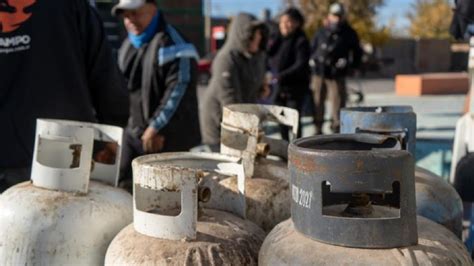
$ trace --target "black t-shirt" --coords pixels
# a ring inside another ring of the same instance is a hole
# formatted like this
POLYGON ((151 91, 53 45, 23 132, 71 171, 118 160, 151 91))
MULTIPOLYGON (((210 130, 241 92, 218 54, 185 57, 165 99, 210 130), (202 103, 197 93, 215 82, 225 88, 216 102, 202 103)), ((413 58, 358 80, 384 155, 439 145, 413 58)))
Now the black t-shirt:
POLYGON ((0 168, 27 167, 31 164, 36 118, 49 118, 85 121, 96 121, 115 124, 125 122, 128 112, 128 97, 122 79, 107 43, 101 21, 95 11, 91 8, 86 0, 26 0, 20 1, 0 0, 0 74, 0 120, 2 124, 0 131, 0 168))

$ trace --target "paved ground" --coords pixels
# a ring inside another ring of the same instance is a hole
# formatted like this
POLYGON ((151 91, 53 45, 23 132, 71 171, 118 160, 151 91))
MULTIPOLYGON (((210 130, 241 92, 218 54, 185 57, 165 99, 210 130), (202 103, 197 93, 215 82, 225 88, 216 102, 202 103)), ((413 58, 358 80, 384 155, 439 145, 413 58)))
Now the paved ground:
MULTIPOLYGON (((408 105, 412 106, 417 114, 418 130, 418 137, 423 139, 430 138, 452 139, 454 136, 454 130, 457 119, 461 116, 461 111, 464 103, 465 95, 459 95, 424 96, 418 97, 403 97, 395 95, 394 82, 392 79, 374 79, 372 80, 348 80, 348 87, 361 90, 365 96, 365 101, 361 104, 366 106, 389 105, 408 105)), ((309 117, 304 120, 309 128, 305 128, 305 135, 310 135, 314 132, 310 125, 310 119, 309 117)), ((326 127, 324 131, 330 133, 326 127)))

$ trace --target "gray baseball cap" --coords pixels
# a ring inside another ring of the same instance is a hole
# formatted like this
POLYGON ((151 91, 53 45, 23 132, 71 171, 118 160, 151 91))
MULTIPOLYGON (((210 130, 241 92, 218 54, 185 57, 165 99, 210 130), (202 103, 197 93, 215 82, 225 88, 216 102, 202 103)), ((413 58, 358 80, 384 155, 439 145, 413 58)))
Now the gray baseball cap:
POLYGON ((335 3, 331 5, 329 9, 329 13, 336 16, 340 16, 341 17, 345 15, 345 9, 343 5, 339 3, 335 3))
POLYGON ((146 0, 120 0, 119 3, 112 8, 111 12, 113 16, 116 16, 123 12, 123 10, 132 10, 137 9, 143 6, 146 2, 146 0))

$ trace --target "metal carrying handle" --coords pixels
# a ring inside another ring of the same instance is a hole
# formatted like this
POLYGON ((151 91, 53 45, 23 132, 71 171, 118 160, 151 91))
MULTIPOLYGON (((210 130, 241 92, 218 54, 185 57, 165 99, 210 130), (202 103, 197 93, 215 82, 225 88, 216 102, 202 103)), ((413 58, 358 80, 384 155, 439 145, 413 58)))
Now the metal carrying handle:
POLYGON ((38 119, 37 122, 34 154, 33 157, 31 178, 34 185, 42 188, 72 192, 78 192, 87 193, 90 175, 92 157, 93 141, 93 129, 86 127, 82 127, 63 121, 38 119))
POLYGON ((223 109, 223 120, 221 124, 221 153, 228 155, 240 157, 244 159, 244 164, 247 170, 246 172, 252 176, 254 172, 254 164, 257 156, 276 155, 287 160, 287 150, 289 143, 284 140, 270 138, 262 134, 261 130, 263 122, 270 121, 291 127, 292 129, 291 140, 296 137, 298 130, 299 115, 298 111, 290 108, 272 105, 244 104, 227 105, 223 109))
POLYGON ((289 158, 290 183, 292 190, 292 220, 297 230, 307 236, 330 244, 361 248, 391 248, 409 246, 417 243, 415 186, 414 177, 414 160, 408 151, 390 149, 399 142, 392 136, 376 134, 337 134, 328 136, 317 136, 295 140, 289 147, 289 158), (375 197, 375 202, 370 198, 375 197))
MULTIPOLYGON (((230 206, 230 209, 224 210, 236 214, 242 218, 246 219, 247 215, 247 211, 245 183, 246 177, 244 164, 235 163, 231 163, 225 162, 227 163, 220 163, 217 170, 214 170, 218 173, 226 175, 233 175, 237 176, 237 187, 239 195, 238 200, 235 205, 230 206)), ((219 187, 223 187, 219 184, 215 184, 219 187)))
MULTIPOLYGON (((237 163, 235 158, 225 157, 221 155, 183 152, 179 153, 167 153, 143 156, 135 159, 132 163, 134 178, 134 226, 137 231, 145 235, 157 238, 173 240, 196 239, 196 227, 198 216, 198 200, 206 201, 210 199, 209 188, 199 187, 199 180, 203 177, 203 173, 207 171, 213 171, 221 174, 238 175, 238 187, 241 194, 245 194, 243 166, 237 163), (205 164, 198 161, 208 159, 216 161, 215 167, 198 167, 205 164), (188 166, 184 161, 188 160, 188 166)), ((245 217, 246 206, 244 196, 242 196, 241 207, 242 216, 245 217)))
POLYGON ((92 124, 86 124, 94 129, 94 139, 98 141, 102 141, 107 142, 114 144, 115 160, 113 164, 107 164, 95 161, 94 163, 94 167, 91 173, 91 179, 94 180, 103 182, 112 186, 117 186, 119 179, 120 165, 122 149, 123 135, 123 128, 115 126, 108 125, 92 124))
MULTIPOLYGON (((75 134, 74 131, 81 132, 86 130, 92 132, 86 136, 81 134, 84 143, 86 137, 87 139, 87 143, 91 142, 90 151, 83 146, 82 149, 81 154, 88 157, 87 161, 89 166, 87 170, 89 176, 86 178, 102 182, 112 186, 118 186, 119 170, 121 158, 123 130, 121 127, 91 123, 65 120, 43 119, 38 119, 37 126, 37 135, 41 134, 43 138, 47 138, 43 135, 54 134, 48 138, 56 139, 67 138, 67 137, 75 134), (109 164, 94 160, 93 157, 95 141, 99 142, 108 143, 104 146, 111 145, 111 151, 114 162, 109 164), (51 131, 50 129, 54 129, 56 131, 51 131)), ((41 145, 44 144, 37 139, 37 145, 41 145)), ((81 162, 86 163, 85 159, 81 158, 81 162)), ((84 191, 88 189, 82 188, 81 191, 84 191)), ((51 154, 47 156, 55 156, 51 154)))
POLYGON ((355 133, 363 133, 374 134, 385 135, 395 137, 399 144, 398 149, 402 150, 406 150, 406 148, 408 144, 408 129, 406 128, 402 129, 384 130, 366 128, 362 129, 357 127, 355 133))
POLYGON ((137 231, 141 233, 152 237, 172 240, 189 239, 196 239, 197 208, 197 194, 198 190, 197 181, 197 177, 198 171, 168 167, 154 167, 150 165, 139 165, 140 158, 133 162, 134 180, 134 226, 137 231), (176 216, 152 213, 153 208, 159 208, 163 209, 180 207, 180 213, 176 216), (160 198, 160 192, 180 193, 177 199, 169 194, 160 198), (148 180, 154 183, 152 186, 148 180))
POLYGON ((416 139, 416 116, 411 106, 377 106, 375 107, 359 107, 345 108, 341 110, 341 133, 345 134, 352 133, 372 133, 393 136, 399 140, 401 149, 406 150, 413 154, 415 153, 416 139))

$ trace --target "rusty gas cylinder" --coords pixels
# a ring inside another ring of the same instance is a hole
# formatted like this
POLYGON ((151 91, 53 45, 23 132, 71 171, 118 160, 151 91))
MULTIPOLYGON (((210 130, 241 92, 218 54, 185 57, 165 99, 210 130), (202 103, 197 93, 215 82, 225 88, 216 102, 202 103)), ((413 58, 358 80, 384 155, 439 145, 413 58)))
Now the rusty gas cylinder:
MULTIPOLYGON (((221 127, 221 154, 240 157, 246 170, 246 177, 245 181, 247 204, 247 218, 255 223, 268 232, 278 223, 290 217, 290 206, 289 202, 290 194, 288 183, 287 154, 288 142, 266 136, 263 127, 265 123, 272 122, 279 125, 284 125, 291 129, 290 137, 294 137, 298 129, 298 112, 293 109, 278 106, 249 104, 237 104, 224 107, 221 127)), ((235 194, 237 190, 237 181, 235 177, 220 180, 222 187, 228 189, 235 194)), ((226 203, 215 197, 208 205, 215 208, 221 209, 226 203)), ((224 197, 227 194, 223 192, 224 197)))
MULTIPOLYGON (((346 108, 341 110, 341 133, 357 133, 366 132, 394 136, 398 139, 400 149, 407 150, 415 157, 416 143, 416 133, 417 121, 416 116, 411 106, 381 106, 379 107, 360 107, 346 108)), ((440 177, 420 167, 415 167, 415 183, 417 214, 443 225, 454 233, 460 238, 462 233, 462 215, 463 209, 461 199, 454 187, 440 177)))
POLYGON ((120 146, 123 130, 117 127, 69 121, 39 119, 37 123, 36 138, 30 182, 24 182, 10 188, 0 196, 0 265, 103 265, 106 251, 108 246, 117 233, 132 221, 132 198, 130 194, 116 187, 118 178, 118 168, 120 160, 120 146), (93 152, 99 153, 107 144, 111 147, 117 147, 111 153, 116 152, 106 164, 94 159, 93 152))
POLYGON ((258 251, 263 241, 265 234, 258 226, 237 215, 245 215, 245 196, 228 204, 233 205, 228 212, 204 208, 200 205, 213 197, 213 191, 218 184, 213 181, 213 177, 224 175, 236 175, 242 178, 243 174, 243 166, 237 163, 238 159, 217 154, 197 153, 164 153, 157 155, 150 155, 137 158, 132 162, 134 179, 134 219, 133 223, 121 231, 113 241, 107 251, 105 265, 257 265, 258 251))
POLYGON ((442 226, 422 217, 416 215, 414 172, 414 160, 409 152, 397 149, 397 141, 394 137, 375 134, 352 134, 346 135, 319 136, 297 140, 289 146, 289 166, 292 195, 292 218, 276 226, 265 240, 259 255, 259 264, 264 265, 471 265, 471 260, 462 242, 451 232, 442 226))

